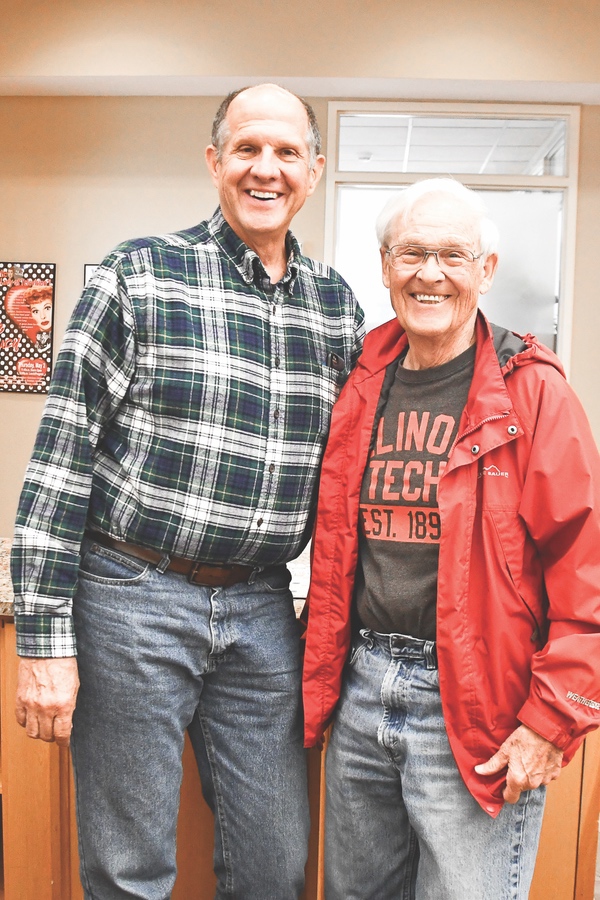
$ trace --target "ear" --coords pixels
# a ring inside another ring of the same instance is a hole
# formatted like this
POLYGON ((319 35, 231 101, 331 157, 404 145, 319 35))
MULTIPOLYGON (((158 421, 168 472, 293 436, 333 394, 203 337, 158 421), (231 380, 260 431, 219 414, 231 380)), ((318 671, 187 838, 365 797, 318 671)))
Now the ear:
POLYGON ((386 247, 380 247, 380 251, 382 266, 382 280, 385 287, 389 289, 390 287, 390 278, 389 273, 390 267, 389 258, 386 247))
POLYGON ((485 294, 491 287, 494 277, 498 262, 498 258, 497 254, 490 254, 485 261, 483 267, 483 278, 479 290, 479 294, 485 294))
POLYGON ((307 194, 308 197, 313 193, 319 182, 322 176, 324 169, 326 159, 324 155, 321 154, 316 158, 314 167, 309 171, 309 184, 307 194))
POLYGON ((211 144, 205 149, 205 158, 206 164, 214 184, 218 187, 218 169, 219 165, 216 148, 211 144))

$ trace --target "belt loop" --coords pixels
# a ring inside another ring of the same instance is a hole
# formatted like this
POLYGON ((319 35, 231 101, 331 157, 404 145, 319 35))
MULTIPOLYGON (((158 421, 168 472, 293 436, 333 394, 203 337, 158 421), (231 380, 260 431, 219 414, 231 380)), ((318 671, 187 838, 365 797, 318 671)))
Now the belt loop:
POLYGON ((360 629, 360 634, 365 640, 368 648, 370 651, 373 647, 375 642, 372 633, 371 629, 365 628, 360 629))
POLYGON ((437 660, 437 656, 436 643, 432 641, 424 641, 424 656, 427 669, 438 669, 437 660))
POLYGON ((170 563, 170 557, 166 554, 161 557, 159 562, 156 567, 156 569, 160 574, 164 574, 168 567, 170 563))
POLYGON ((260 566, 253 569, 253 570, 247 580, 247 584, 254 584, 259 575, 264 569, 265 567, 260 566))

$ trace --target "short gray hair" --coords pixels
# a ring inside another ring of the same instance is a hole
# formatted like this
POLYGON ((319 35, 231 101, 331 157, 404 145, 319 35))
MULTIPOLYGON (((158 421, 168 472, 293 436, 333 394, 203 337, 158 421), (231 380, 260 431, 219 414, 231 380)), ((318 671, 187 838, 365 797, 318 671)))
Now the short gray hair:
MULTIPOLYGON (((259 85, 249 85, 229 93, 219 106, 213 122, 211 141, 216 150, 217 160, 221 160, 224 147, 230 135, 227 120, 227 113, 232 101, 241 93, 259 85)), ((306 100, 284 88, 280 88, 299 100, 306 112, 308 120, 308 127, 306 135, 306 141, 309 153, 309 168, 313 170, 317 157, 321 153, 322 145, 322 140, 314 109, 306 100)))
POLYGON ((486 207, 480 195, 457 180, 450 178, 430 178, 415 183, 393 195, 388 201, 378 216, 376 222, 377 238, 381 247, 387 247, 392 227, 397 220, 408 215, 420 197, 432 193, 442 193, 454 195, 463 201, 478 217, 480 230, 480 249, 484 258, 497 252, 499 237, 497 226, 488 216, 486 207))

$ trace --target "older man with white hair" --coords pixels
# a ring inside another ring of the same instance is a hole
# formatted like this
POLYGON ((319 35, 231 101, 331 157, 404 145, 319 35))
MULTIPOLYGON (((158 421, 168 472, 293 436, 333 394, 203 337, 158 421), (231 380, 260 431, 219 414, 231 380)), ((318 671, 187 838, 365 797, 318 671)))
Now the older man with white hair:
POLYGON ((585 734, 600 724, 600 463, 586 417, 554 354, 534 340, 489 324, 478 308, 478 297, 490 288, 497 263, 497 234, 477 194, 451 179, 429 179, 404 190, 387 205, 377 223, 384 277, 396 318, 367 335, 363 353, 336 406, 321 478, 305 663, 305 729, 307 746, 318 742, 335 711, 327 762, 326 900, 504 900, 529 896, 547 785, 573 755, 585 734))

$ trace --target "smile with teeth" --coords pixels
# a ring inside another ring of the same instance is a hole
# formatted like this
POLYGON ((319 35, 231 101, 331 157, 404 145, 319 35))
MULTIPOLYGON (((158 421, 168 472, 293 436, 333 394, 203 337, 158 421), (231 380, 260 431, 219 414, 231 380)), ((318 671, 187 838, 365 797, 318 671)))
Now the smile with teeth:
POLYGON ((419 294, 415 294, 411 295, 420 303, 427 304, 436 304, 440 303, 445 300, 448 299, 449 295, 441 295, 419 294))
POLYGON ((250 190, 249 192, 250 196, 260 200, 270 200, 277 199, 277 193, 273 192, 250 190))

